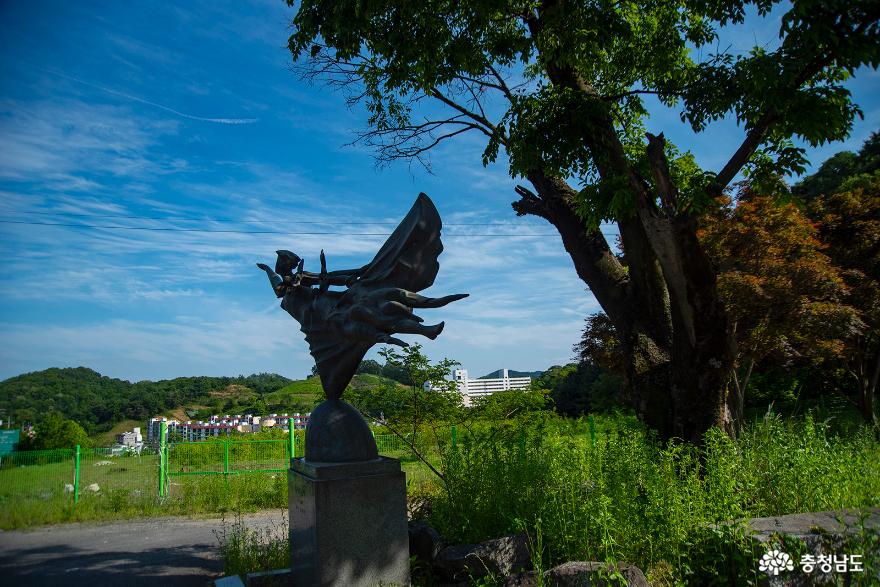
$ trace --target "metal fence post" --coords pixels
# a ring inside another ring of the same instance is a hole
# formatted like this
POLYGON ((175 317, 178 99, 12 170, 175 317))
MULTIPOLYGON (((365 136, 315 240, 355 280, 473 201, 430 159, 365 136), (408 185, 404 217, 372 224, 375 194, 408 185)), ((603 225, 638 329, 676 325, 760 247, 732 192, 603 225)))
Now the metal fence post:
POLYGON ((78 503, 79 492, 80 472, 80 454, 81 450, 80 445, 76 445, 75 451, 74 466, 74 504, 78 503))
POLYGON ((588 419, 589 429, 591 440, 592 447, 596 445, 596 437, 595 424, 593 416, 589 414, 588 419))
POLYGON ((451 428, 451 444, 453 448, 455 448, 457 444, 457 428, 454 424, 451 428))
POLYGON ((167 423, 163 421, 160 426, 159 443, 159 497, 163 499, 166 495, 166 482, 167 460, 167 423))
MULTIPOLYGON (((289 437, 288 442, 289 456, 290 460, 295 459, 295 431, 293 426, 289 426, 289 437)), ((289 467, 293 465, 289 463, 289 467)))
POLYGON ((224 468, 223 475, 224 473, 224 478, 228 483, 229 467, 229 438, 227 437, 224 441, 224 468))

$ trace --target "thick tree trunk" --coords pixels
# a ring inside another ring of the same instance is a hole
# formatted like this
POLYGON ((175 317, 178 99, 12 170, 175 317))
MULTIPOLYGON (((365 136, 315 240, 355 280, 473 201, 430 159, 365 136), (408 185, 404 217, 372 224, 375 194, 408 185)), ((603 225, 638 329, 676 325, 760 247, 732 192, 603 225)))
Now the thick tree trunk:
POLYGON ((620 226, 628 267, 624 268, 615 257, 600 232, 588 230, 575 211, 575 191, 562 180, 536 172, 528 176, 537 194, 521 187, 517 189, 522 199, 512 204, 518 214, 531 214, 543 217, 556 227, 579 275, 589 287, 617 329, 626 359, 625 368, 628 394, 640 417, 664 439, 675 437, 699 444, 704 433, 711 427, 719 427, 734 436, 735 395, 728 396, 728 385, 735 355, 735 344, 716 288, 714 267, 696 238, 696 220, 680 214, 671 220, 644 208, 636 219, 621 221, 620 226))
POLYGON ((729 403, 729 379, 734 366, 736 351, 735 339, 729 329, 726 313, 718 294, 715 270, 697 239, 695 220, 688 218, 678 218, 675 223, 682 263, 686 301, 672 304, 674 330, 673 359, 673 395, 679 395, 679 401, 675 401, 674 428, 676 436, 697 443, 704 432, 716 425, 731 436, 735 436, 735 426, 729 403), (687 309, 677 311, 680 306, 687 309))
POLYGON ((618 223, 629 270, 628 297, 631 305, 623 315, 616 317, 615 324, 619 334, 627 361, 625 366, 627 395, 642 421, 657 432, 662 439, 672 437, 672 411, 669 399, 671 380, 672 339, 672 322, 669 296, 660 265, 648 241, 641 223, 636 219, 622 221, 618 223))
POLYGON ((624 268, 614 255, 601 232, 588 230, 576 212, 575 191, 563 181, 536 171, 528 176, 537 193, 533 193, 520 186, 517 190, 522 199, 512 205, 517 214, 532 214, 546 219, 556 228, 579 276, 588 286, 615 326, 625 358, 625 395, 645 423, 665 438, 672 436, 672 411, 668 400, 671 368, 672 327, 668 296, 660 267, 645 239, 641 225, 636 221, 619 223, 625 244, 628 267, 624 268))

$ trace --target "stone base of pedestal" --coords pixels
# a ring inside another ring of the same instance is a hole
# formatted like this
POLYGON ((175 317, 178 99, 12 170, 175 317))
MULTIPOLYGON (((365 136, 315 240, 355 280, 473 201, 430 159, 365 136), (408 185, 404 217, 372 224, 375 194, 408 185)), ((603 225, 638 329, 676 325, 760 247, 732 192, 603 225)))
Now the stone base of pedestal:
POLYGON ((289 513, 292 585, 296 587, 327 586, 365 587, 409 585, 409 561, 405 477, 398 460, 381 457, 373 461, 349 463, 317 463, 293 458, 289 475, 289 513))

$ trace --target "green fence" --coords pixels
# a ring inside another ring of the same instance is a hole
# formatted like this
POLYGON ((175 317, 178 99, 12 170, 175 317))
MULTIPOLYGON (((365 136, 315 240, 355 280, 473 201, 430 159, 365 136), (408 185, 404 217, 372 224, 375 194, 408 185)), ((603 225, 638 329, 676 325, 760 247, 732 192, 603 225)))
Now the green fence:
POLYGON ((0 458, 0 503, 4 507, 19 507, 23 505, 45 503, 50 504, 69 501, 76 503, 99 495, 124 494, 130 496, 155 494, 159 459, 156 453, 122 453, 105 448, 76 448, 68 449, 12 452, 0 458))
MULTIPOLYGON (((300 430, 287 438, 267 440, 232 437, 221 437, 208 440, 188 442, 169 442, 162 440, 156 448, 146 447, 140 452, 106 448, 79 447, 42 451, 14 451, 0 457, 0 507, 9 508, 24 505, 75 504, 90 500, 112 498, 120 501, 142 499, 168 498, 192 489, 196 480, 210 478, 227 481, 235 477, 259 474, 283 477, 289 466, 289 458, 303 456, 305 444, 304 431, 300 430)), ((407 442, 392 434, 375 435, 379 454, 400 458, 409 456, 413 453, 407 442)), ((161 439, 168 438, 164 430, 161 439)), ((419 444, 429 441, 426 436, 419 444)))

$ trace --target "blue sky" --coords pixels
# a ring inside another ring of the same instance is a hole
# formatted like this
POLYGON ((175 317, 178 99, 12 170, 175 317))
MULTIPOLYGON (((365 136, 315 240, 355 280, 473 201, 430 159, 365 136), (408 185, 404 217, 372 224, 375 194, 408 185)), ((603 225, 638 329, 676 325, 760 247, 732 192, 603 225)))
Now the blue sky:
MULTIPOLYGON (((553 228, 536 219, 516 218, 510 207, 516 182, 507 176, 504 162, 484 169, 478 159, 483 147, 478 136, 466 137, 433 153, 433 175, 403 162, 378 169, 369 150, 346 146, 367 119, 361 110, 346 110, 344 96, 299 80, 291 71, 286 41, 293 12, 281 0, 231 3, 9 2, 0 4, 0 252, 0 378, 55 366, 88 366, 110 376, 133 380, 192 375, 233 375, 268 371, 301 378, 313 364, 296 323, 282 311, 255 261, 273 262, 276 248, 296 250, 313 270, 323 247, 331 269, 366 264, 404 213, 421 190, 432 196, 445 222, 440 275, 428 294, 470 293, 472 297, 442 309, 423 311, 427 322, 446 320, 446 330, 436 342, 424 341, 428 356, 454 358, 476 376, 503 367, 532 371, 568 361, 586 315, 600 308, 576 276, 553 228), (273 231, 299 234, 249 234, 222 231, 273 231), (139 230, 171 227, 215 232, 139 230), (71 224, 126 228, 75 228, 71 224), (491 234, 544 236, 471 236, 491 234)), ((743 135, 730 120, 695 138, 682 127, 675 112, 658 109, 647 127, 694 151, 702 166, 718 169, 743 135)), ((865 114, 848 141, 809 151, 814 165, 842 148, 856 149, 880 123, 877 72, 863 71, 849 85, 865 114)), ((726 33, 737 51, 774 40, 776 14, 766 22, 748 23, 726 33)))

